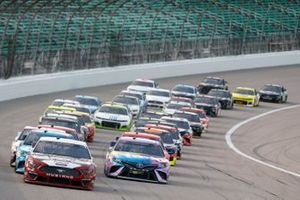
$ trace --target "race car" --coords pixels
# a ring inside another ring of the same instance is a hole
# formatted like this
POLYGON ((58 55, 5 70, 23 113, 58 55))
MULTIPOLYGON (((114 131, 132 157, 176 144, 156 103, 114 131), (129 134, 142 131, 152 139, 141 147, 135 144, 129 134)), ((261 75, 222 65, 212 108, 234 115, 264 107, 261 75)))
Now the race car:
POLYGON ((195 108, 202 109, 206 112, 206 114, 210 116, 215 117, 219 116, 221 112, 221 104, 220 104, 218 99, 215 97, 210 96, 206 95, 200 95, 195 98, 194 103, 195 108))
POLYGON ((176 165, 177 159, 177 150, 178 152, 177 146, 174 141, 173 138, 173 133, 170 132, 164 129, 160 129, 156 127, 142 127, 136 129, 136 132, 153 134, 156 135, 160 136, 162 142, 164 147, 168 153, 169 154, 168 159, 169 157, 170 165, 172 166, 176 165))
POLYGON ((80 103, 80 104, 85 106, 88 107, 91 112, 92 113, 93 113, 98 109, 99 109, 102 104, 102 102, 99 98, 99 97, 92 96, 80 95, 76 95, 74 99, 80 103))
POLYGON ((201 137, 202 134, 204 130, 204 126, 203 126, 199 117, 198 114, 192 112, 182 111, 176 111, 173 115, 172 117, 178 118, 182 118, 187 119, 190 123, 190 125, 193 131, 193 136, 201 137))
POLYGON ((206 77, 203 81, 202 80, 198 86, 198 89, 200 94, 206 94, 212 89, 219 89, 228 90, 228 83, 224 78, 216 77, 206 77))
POLYGON ((145 93, 137 91, 123 90, 120 93, 120 95, 123 95, 135 97, 139 99, 140 106, 141 110, 141 112, 144 112, 145 108, 146 110, 147 104, 146 97, 145 93))
POLYGON ((211 89, 208 93, 209 97, 210 96, 216 97, 219 101, 221 105, 221 108, 224 109, 232 109, 234 107, 233 98, 231 92, 227 90, 217 89, 211 89))
POLYGON ((138 98, 130 96, 122 95, 118 95, 114 97, 112 101, 114 103, 123 104, 127 106, 132 114, 133 117, 136 118, 138 117, 141 111, 140 103, 139 102, 138 98))
POLYGON ((183 142, 183 138, 182 138, 176 125, 174 124, 163 121, 148 121, 148 123, 143 127, 150 128, 155 128, 168 131, 168 132, 172 133, 172 136, 174 143, 177 147, 177 159, 180 159, 182 154, 182 152, 183 146, 182 148, 183 142))
POLYGON ((158 88, 158 83, 153 80, 143 79, 137 79, 131 83, 127 88, 127 90, 134 91, 138 91, 144 93, 145 93, 151 90, 151 89, 158 88))
POLYGON ((187 102, 177 101, 179 102, 175 101, 170 101, 172 102, 169 102, 163 110, 163 112, 167 115, 173 115, 176 111, 177 110, 178 110, 183 107, 189 107, 193 106, 189 103, 187 102))
POLYGON ((170 167, 169 160, 165 156, 163 147, 161 142, 143 138, 124 137, 120 137, 117 142, 111 142, 111 147, 107 153, 104 168, 104 172, 106 176, 111 177, 121 178, 135 180, 141 180, 145 181, 163 183, 167 183, 169 177, 170 171, 170 167))
POLYGON ((123 131, 129 131, 132 125, 132 115, 127 107, 123 105, 115 103, 106 103, 101 106, 94 114, 94 121, 97 128, 111 129, 116 130, 123 131))
POLYGON ((209 126, 209 117, 207 117, 206 112, 202 109, 192 108, 186 107, 184 107, 179 110, 183 111, 192 112, 198 114, 199 117, 201 122, 204 127, 205 130, 207 130, 209 126))
POLYGON ((86 143, 84 142, 61 138, 51 137, 44 137, 39 139, 31 154, 27 158, 25 163, 24 180, 26 183, 30 183, 66 187, 83 189, 90 190, 94 189, 94 183, 96 179, 96 166, 91 156, 90 152, 86 143))
POLYGON ((193 131, 188 120, 183 118, 167 117, 162 117, 161 121, 166 121, 166 122, 175 124, 178 128, 180 134, 183 139, 183 145, 190 146, 192 145, 191 140, 193 136, 193 131))
POLYGON ((284 86, 276 84, 265 84, 262 89, 259 92, 261 102, 262 101, 272 102, 283 103, 287 102, 288 97, 288 93, 286 88, 284 86))
POLYGON ((152 89, 146 93, 147 108, 148 107, 155 107, 162 108, 170 101, 171 97, 171 92, 169 90, 163 89, 152 89))
POLYGON ((20 173, 24 173, 24 169, 25 161, 29 153, 33 148, 37 142, 41 137, 47 137, 66 138, 73 139, 74 141, 74 137, 72 135, 68 134, 63 131, 55 130, 32 130, 25 139, 23 143, 19 146, 16 152, 15 168, 15 172, 20 173))
POLYGON ((234 103, 237 103, 249 105, 254 107, 259 105, 260 97, 259 93, 257 92, 255 88, 243 87, 237 87, 235 91, 232 93, 233 97, 234 103))
POLYGON ((173 86, 172 92, 171 90, 173 96, 178 97, 183 97, 193 99, 198 95, 198 92, 196 87, 190 85, 180 84, 179 84, 174 87, 173 86))
POLYGON ((35 127, 29 126, 25 126, 21 132, 18 132, 18 133, 14 140, 12 141, 11 148, 10 166, 13 167, 16 159, 16 152, 18 148, 25 139, 29 133, 31 133, 32 130, 58 130, 63 131, 67 133, 72 135, 75 139, 75 140, 79 140, 75 130, 73 129, 68 128, 59 126, 41 125, 35 127))

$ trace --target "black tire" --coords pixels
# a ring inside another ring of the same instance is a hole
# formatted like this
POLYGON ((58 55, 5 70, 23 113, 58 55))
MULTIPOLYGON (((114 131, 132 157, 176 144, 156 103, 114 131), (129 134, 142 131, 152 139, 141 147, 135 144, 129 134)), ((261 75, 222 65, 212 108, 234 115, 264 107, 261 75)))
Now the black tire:
POLYGON ((15 163, 16 156, 11 156, 10 161, 10 167, 15 167, 14 163, 15 163))

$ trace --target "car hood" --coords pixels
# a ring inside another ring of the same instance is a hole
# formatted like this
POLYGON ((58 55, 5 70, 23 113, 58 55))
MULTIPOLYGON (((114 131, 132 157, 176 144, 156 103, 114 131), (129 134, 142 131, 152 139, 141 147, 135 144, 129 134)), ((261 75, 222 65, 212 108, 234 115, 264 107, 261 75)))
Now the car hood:
POLYGON ((99 112, 94 115, 97 118, 98 117, 102 119, 104 119, 116 121, 123 120, 129 120, 129 116, 125 115, 112 114, 110 113, 99 112))
POLYGON ((167 161, 166 160, 165 158, 159 158, 146 155, 142 154, 127 152, 113 151, 110 155, 117 159, 123 162, 128 162, 141 163, 145 165, 156 164, 163 162, 167 161))
POLYGON ((248 95, 237 93, 232 93, 233 97, 246 98, 253 98, 256 96, 252 95, 248 95))
POLYGON ((166 103, 166 102, 170 101, 170 97, 157 96, 151 95, 147 95, 146 98, 147 101, 158 101, 166 103))
POLYGON ((32 154, 33 157, 41 161, 49 166, 53 166, 67 168, 71 169, 87 165, 91 165, 92 163, 92 161, 88 159, 78 159, 70 157, 60 156, 44 154, 32 154))

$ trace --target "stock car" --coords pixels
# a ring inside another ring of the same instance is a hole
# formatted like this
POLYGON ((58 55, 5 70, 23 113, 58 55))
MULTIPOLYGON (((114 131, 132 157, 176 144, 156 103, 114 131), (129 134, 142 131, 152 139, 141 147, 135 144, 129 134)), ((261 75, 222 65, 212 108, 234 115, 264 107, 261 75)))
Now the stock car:
POLYGON ((15 172, 19 173, 23 173, 24 171, 24 169, 25 161, 28 155, 33 148, 41 137, 47 137, 66 138, 75 140, 74 136, 63 131, 55 130, 32 130, 27 136, 24 141, 17 149, 16 153, 15 168, 15 172))
POLYGON ((221 105, 221 108, 224 109, 232 109, 234 106, 233 98, 231 92, 227 90, 219 89, 211 89, 208 93, 209 97, 210 96, 216 97, 219 101, 221 105))
POLYGON ((94 121, 97 128, 114 129, 112 130, 126 131, 130 130, 130 129, 132 125, 132 115, 127 107, 121 104, 113 103, 106 103, 101 106, 94 114, 94 121))
POLYGON ((176 110, 178 110, 183 107, 189 107, 193 106, 189 103, 187 102, 177 101, 179 102, 175 101, 170 101, 172 102, 169 102, 163 110, 163 112, 167 115, 172 115, 174 114, 176 110))
POLYGON ((225 79, 218 77, 206 77, 198 86, 199 93, 203 94, 207 94, 211 89, 219 89, 228 90, 228 83, 225 79))
POLYGON ((171 97, 171 92, 169 90, 165 89, 152 89, 146 93, 147 106, 150 107, 155 107, 162 108, 170 101, 171 97))
POLYGON ((188 120, 183 118, 167 117, 166 116, 161 118, 162 121, 167 121, 165 122, 171 123, 176 125, 182 138, 183 138, 183 145, 191 146, 191 139, 193 135, 193 131, 188 120))
POLYGON ((147 105, 147 103, 145 95, 143 92, 135 91, 126 90, 122 90, 120 93, 120 95, 123 95, 135 97, 139 99, 139 100, 141 111, 142 112, 146 109, 147 105))
POLYGON ((173 87, 172 91, 171 91, 173 96, 178 97, 183 97, 193 99, 198 95, 198 92, 196 87, 189 85, 182 84, 178 84, 173 87))
POLYGON ((182 138, 176 125, 174 124, 162 121, 148 121, 148 123, 143 127, 147 127, 160 129, 165 130, 173 134, 172 135, 172 136, 174 143, 177 147, 177 159, 180 159, 181 157, 181 153, 183 146, 182 148, 183 142, 183 138, 182 138))
POLYGON ((284 86, 276 84, 267 84, 262 87, 262 88, 259 92, 261 102, 262 101, 268 101, 280 103, 284 103, 287 102, 288 97, 288 93, 286 88, 284 86))
POLYGON ((182 118, 187 119, 190 123, 190 125, 193 131, 193 136, 196 136, 201 137, 202 134, 204 130, 204 126, 203 126, 199 116, 198 114, 192 112, 182 111, 176 111, 173 115, 172 117, 178 118, 182 118))
POLYGON ((166 157, 164 153, 164 148, 161 143, 161 142, 143 138, 125 137, 120 137, 117 142, 111 142, 111 146, 106 155, 106 158, 104 166, 104 174, 109 177, 121 178, 135 180, 142 180, 152 182, 165 183, 169 182, 168 181, 170 170, 170 166, 169 161, 166 157))
POLYGON ((134 91, 139 91, 143 93, 145 93, 151 90, 151 89, 158 88, 158 83, 153 80, 143 79, 137 79, 131 83, 127 88, 127 90, 134 91))
POLYGON ((29 133, 33 130, 59 130, 64 131, 69 134, 73 135, 73 136, 76 140, 80 140, 79 139, 74 129, 66 128, 67 127, 55 126, 44 125, 40 125, 35 127, 29 126, 25 126, 22 131, 17 133, 17 135, 13 141, 12 140, 11 149, 10 166, 13 167, 15 162, 16 156, 16 152, 18 148, 25 139, 29 133))
POLYGON ((259 106, 260 95, 259 94, 256 90, 255 88, 243 87, 237 87, 235 91, 232 93, 233 97, 234 103, 237 103, 249 105, 254 107, 255 106, 259 106))
POLYGON ((204 126, 204 129, 207 130, 209 126, 209 117, 207 117, 206 112, 202 109, 194 108, 184 107, 179 110, 183 111, 192 112, 198 114, 199 117, 203 126, 204 126))
POLYGON ((221 111, 221 104, 220 104, 218 99, 214 97, 206 95, 200 95, 195 98, 194 103, 195 108, 202 109, 206 112, 206 114, 210 116, 215 117, 219 116, 221 111))
POLYGON ((61 138, 56 138, 42 137, 38 142, 26 160, 25 164, 24 181, 30 183, 76 188, 91 190, 94 188, 94 183, 96 179, 96 166, 93 161, 93 159, 86 143, 84 142, 61 138))
POLYGON ((76 131, 77 138, 78 138, 83 141, 85 138, 85 133, 83 127, 81 127, 77 120, 76 120, 69 118, 58 117, 50 116, 42 116, 40 119, 39 124, 42 125, 59 126, 60 126, 68 128, 73 129, 76 131))
POLYGON ((102 101, 98 98, 100 97, 92 96, 80 95, 76 95, 74 99, 76 100, 74 101, 77 101, 82 105, 86 106, 91 112, 92 113, 93 113, 98 109, 99 109, 102 104, 102 101))
POLYGON ((132 114, 133 117, 136 118, 138 117, 141 111, 140 103, 139 102, 138 98, 130 96, 122 95, 118 95, 114 97, 112 101, 114 103, 122 104, 127 106, 132 114))
POLYGON ((157 135, 160 137, 164 147, 168 153, 169 154, 168 158, 169 158, 170 165, 172 166, 176 165, 177 157, 177 150, 178 152, 177 146, 174 141, 173 138, 173 133, 169 132, 169 131, 164 129, 160 129, 156 127, 142 127, 136 129, 136 132, 145 133, 156 135, 157 135))

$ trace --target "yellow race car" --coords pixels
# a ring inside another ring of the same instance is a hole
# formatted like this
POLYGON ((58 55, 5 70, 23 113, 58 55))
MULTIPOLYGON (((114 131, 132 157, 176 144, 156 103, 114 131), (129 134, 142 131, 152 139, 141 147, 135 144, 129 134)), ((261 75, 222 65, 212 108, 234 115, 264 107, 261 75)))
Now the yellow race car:
POLYGON ((259 98, 260 98, 259 94, 256 90, 255 88, 241 87, 237 87, 235 91, 232 94, 234 103, 246 104, 247 105, 254 106, 258 106, 259 104, 259 98))

